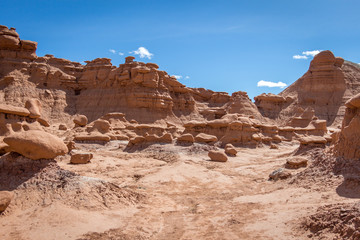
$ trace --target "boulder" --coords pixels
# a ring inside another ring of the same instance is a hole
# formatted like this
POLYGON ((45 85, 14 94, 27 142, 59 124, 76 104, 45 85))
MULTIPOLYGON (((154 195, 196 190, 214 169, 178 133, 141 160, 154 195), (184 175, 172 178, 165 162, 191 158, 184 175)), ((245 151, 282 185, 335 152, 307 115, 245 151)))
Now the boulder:
POLYGON ((25 104, 25 108, 27 108, 28 109, 30 113, 29 117, 32 118, 39 118, 41 115, 41 104, 39 100, 37 99, 28 99, 25 104))
POLYGON ((224 150, 225 148, 225 153, 230 156, 236 156, 237 152, 237 151, 233 145, 231 144, 226 144, 224 150))
POLYGON ((272 172, 269 176, 269 180, 273 180, 275 181, 281 179, 286 179, 290 177, 291 177, 291 173, 282 168, 280 168, 272 172))
POLYGON ((75 164, 84 164, 89 163, 92 158, 93 158, 93 154, 91 153, 77 151, 75 152, 71 152, 70 154, 71 156, 70 163, 75 164))
POLYGON ((217 137, 216 136, 203 133, 199 133, 201 134, 196 135, 195 140, 196 142, 201 143, 213 143, 218 141, 217 137))
POLYGON ((5 191, 0 191, 0 213, 4 211, 8 207, 14 196, 14 193, 13 192, 5 191))
POLYGON ((74 123, 78 126, 85 127, 88 122, 88 120, 86 116, 84 115, 76 115, 73 120, 74 123))
POLYGON ((193 143, 195 141, 193 135, 189 133, 185 134, 184 134, 177 138, 177 141, 180 142, 186 142, 193 143))
POLYGON ((306 167, 308 162, 309 161, 305 158, 299 157, 294 157, 296 158, 287 159, 285 166, 285 168, 292 169, 297 169, 302 167, 306 167))
POLYGON ((211 149, 208 153, 209 158, 213 161, 226 162, 228 159, 225 153, 218 151, 212 150, 211 149))
POLYGON ((41 159, 52 159, 60 155, 65 155, 68 151, 66 146, 62 140, 56 136, 42 131, 36 130, 29 130, 29 131, 14 133, 4 138, 4 142, 9 145, 9 151, 16 152, 26 157, 34 160, 41 159))

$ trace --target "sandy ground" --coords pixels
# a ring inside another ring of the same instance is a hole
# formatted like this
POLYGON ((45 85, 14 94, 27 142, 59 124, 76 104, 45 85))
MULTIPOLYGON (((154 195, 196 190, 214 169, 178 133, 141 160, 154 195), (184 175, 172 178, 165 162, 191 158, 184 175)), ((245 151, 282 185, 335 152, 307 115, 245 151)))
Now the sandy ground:
MULTIPOLYGON (((279 149, 271 149, 267 146, 260 148, 237 148, 238 154, 224 163, 209 161, 206 150, 211 147, 202 145, 186 146, 164 145, 153 145, 139 151, 123 152, 126 142, 114 141, 104 146, 99 144, 77 144, 77 148, 92 152, 95 156, 88 165, 70 165, 68 156, 57 159, 60 168, 53 167, 53 177, 44 177, 48 167, 44 167, 41 177, 34 173, 40 179, 51 183, 42 187, 32 176, 16 185, 15 198, 7 210, 0 217, 0 239, 118 239, 300 239, 312 239, 314 235, 300 227, 304 218, 315 212, 318 207, 338 203, 355 203, 359 199, 339 195, 335 189, 343 182, 341 176, 330 184, 322 186, 316 181, 310 179, 302 184, 294 184, 291 179, 275 181, 269 181, 268 177, 271 172, 283 166, 286 161, 298 148, 298 144, 282 144, 279 149), (65 169, 77 174, 69 177, 65 169)), ((303 169, 290 170, 294 176, 303 169)))

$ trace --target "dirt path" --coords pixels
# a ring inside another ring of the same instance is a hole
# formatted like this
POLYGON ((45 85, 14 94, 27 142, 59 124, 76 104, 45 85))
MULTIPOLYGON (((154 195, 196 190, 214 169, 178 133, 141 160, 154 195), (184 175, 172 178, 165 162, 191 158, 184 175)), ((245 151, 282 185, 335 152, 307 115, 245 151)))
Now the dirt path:
MULTIPOLYGON (((137 202, 116 204, 106 203, 100 207, 101 200, 84 196, 87 202, 85 207, 74 205, 69 201, 65 202, 61 199, 51 198, 48 202, 21 208, 19 203, 10 206, 10 211, 0 218, 0 239, 175 239, 308 239, 310 235, 298 228, 303 217, 312 213, 320 206, 336 203, 351 203, 357 201, 339 196, 335 191, 336 187, 324 188, 320 191, 310 187, 300 187, 287 181, 268 181, 268 174, 282 166, 288 157, 299 146, 283 144, 279 149, 271 150, 266 147, 254 149, 240 148, 237 157, 231 157, 227 163, 212 162, 208 161, 207 152, 199 146, 189 147, 154 145, 140 152, 127 153, 118 148, 118 141, 105 146, 89 144, 77 146, 95 153, 91 164, 83 165, 70 165, 66 158, 59 161, 60 167, 77 173, 88 178, 112 183, 124 189, 135 191, 143 197, 137 202)), ((294 174, 302 170, 292 170, 294 174)), ((102 198, 109 193, 102 193, 102 198)), ((88 194, 92 194, 89 189, 88 194)))

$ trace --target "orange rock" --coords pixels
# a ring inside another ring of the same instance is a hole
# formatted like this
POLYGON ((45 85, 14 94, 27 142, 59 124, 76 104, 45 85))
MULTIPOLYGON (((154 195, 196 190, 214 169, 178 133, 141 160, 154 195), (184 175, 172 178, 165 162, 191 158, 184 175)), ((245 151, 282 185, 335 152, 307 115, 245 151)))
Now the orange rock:
POLYGON ((0 213, 6 210, 7 206, 8 207, 14 196, 14 193, 13 192, 5 191, 0 191, 0 213))
POLYGON ((182 142, 186 142, 193 143, 195 141, 193 135, 188 133, 186 134, 184 134, 177 138, 177 141, 182 142))
POLYGON ((44 158, 45 159, 52 159, 57 156, 66 154, 68 149, 64 143, 61 139, 51 134, 42 131, 36 130, 31 130, 24 132, 14 133, 4 138, 4 142, 9 145, 10 151, 16 152, 28 158, 35 160, 44 158))
POLYGON ((201 133, 195 136, 195 142, 202 143, 213 143, 218 141, 217 137, 215 136, 203 133, 201 133))
POLYGON ((86 125, 88 121, 87 117, 84 115, 76 115, 73 120, 73 121, 76 125, 81 126, 81 127, 86 126, 86 125))
POLYGON ((92 153, 88 153, 79 151, 74 151, 70 153, 71 156, 70 163, 75 164, 84 164, 89 163, 92 158, 93 158, 93 154, 92 153))
POLYGON ((233 145, 231 144, 226 144, 224 150, 225 148, 225 153, 231 156, 235 156, 237 155, 237 151, 233 145))
POLYGON ((209 158, 213 161, 226 162, 228 159, 225 153, 218 151, 212 150, 211 149, 208 153, 209 158))
POLYGON ((25 104, 25 108, 27 108, 28 109, 30 113, 29 117, 32 118, 39 118, 41 115, 41 104, 39 100, 37 99, 28 99, 25 104))

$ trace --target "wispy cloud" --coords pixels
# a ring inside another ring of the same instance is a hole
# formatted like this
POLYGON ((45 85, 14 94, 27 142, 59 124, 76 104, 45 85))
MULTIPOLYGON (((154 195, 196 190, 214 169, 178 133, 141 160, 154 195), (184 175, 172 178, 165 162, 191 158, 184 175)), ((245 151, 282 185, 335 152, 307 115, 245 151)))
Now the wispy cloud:
POLYGON ((125 54, 124 53, 116 51, 115 49, 109 49, 109 52, 113 54, 117 54, 121 56, 125 54))
POLYGON ((179 75, 172 75, 172 77, 174 77, 178 80, 183 78, 183 76, 179 75))
POLYGON ((314 50, 312 51, 306 51, 302 52, 303 55, 310 56, 314 57, 316 55, 322 51, 323 50, 314 50))
POLYGON ((142 58, 146 58, 151 59, 154 54, 150 53, 145 47, 140 47, 136 50, 128 53, 136 54, 134 55, 139 55, 141 59, 142 58))
POLYGON ((190 79, 190 76, 185 76, 185 79, 190 79))
POLYGON ((276 87, 283 88, 287 86, 287 84, 282 82, 277 82, 277 83, 275 82, 260 80, 257 84, 258 87, 276 87))
POLYGON ((293 59, 308 59, 308 57, 306 56, 299 55, 295 55, 294 54, 293 59))
POLYGON ((322 51, 323 50, 314 50, 310 51, 304 51, 303 50, 302 55, 295 55, 294 54, 293 59, 306 59, 310 58, 307 56, 311 56, 313 57, 322 51))

